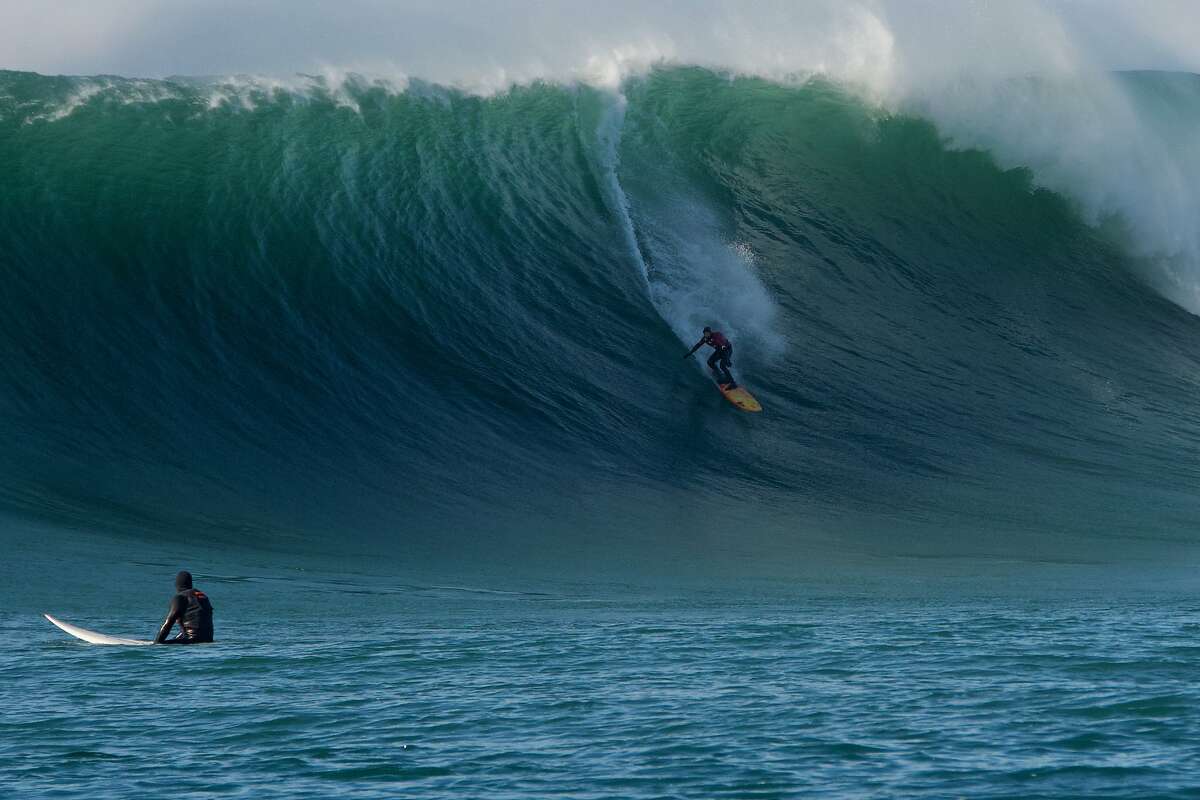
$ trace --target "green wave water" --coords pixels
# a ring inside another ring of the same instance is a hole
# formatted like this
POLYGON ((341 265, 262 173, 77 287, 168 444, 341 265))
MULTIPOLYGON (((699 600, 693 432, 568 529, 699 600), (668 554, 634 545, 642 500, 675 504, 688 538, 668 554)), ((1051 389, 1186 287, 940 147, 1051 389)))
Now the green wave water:
MULTIPOLYGON (((642 560, 647 550, 713 566, 731 549, 754 568, 801 563, 817 552, 1109 559, 1170 557, 1193 544, 1197 512, 1196 318, 1161 297, 1115 226, 1093 226, 1070 196, 1040 189, 1032 172, 1000 168, 987 152, 953 149, 929 121, 885 112, 828 82, 790 87, 678 67, 631 80, 619 95, 542 83, 484 99, 417 82, 402 91, 361 78, 335 87, 313 78, 298 89, 261 82, 0 76, 0 256, 7 286, 0 300, 0 426, 9 445, 0 456, 0 509, 15 518, 154 539, 169 529, 270 550, 357 548, 428 559, 642 560), (706 323, 726 329, 736 343, 735 371, 768 410, 754 419, 734 413, 681 356, 706 323)), ((1175 76, 1130 79, 1151 105, 1175 76)))

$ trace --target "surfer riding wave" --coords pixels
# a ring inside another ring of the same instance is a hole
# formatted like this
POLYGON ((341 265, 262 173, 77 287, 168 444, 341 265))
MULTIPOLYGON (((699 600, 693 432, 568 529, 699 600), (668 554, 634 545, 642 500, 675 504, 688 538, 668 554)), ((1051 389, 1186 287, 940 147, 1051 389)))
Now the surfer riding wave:
POLYGON ((713 330, 706 326, 702 332, 702 337, 690 350, 684 357, 686 359, 695 353, 700 347, 707 345, 714 348, 714 352, 707 358, 707 364, 718 384, 727 389, 736 389, 737 385, 730 371, 733 347, 731 343, 722 332, 713 330))

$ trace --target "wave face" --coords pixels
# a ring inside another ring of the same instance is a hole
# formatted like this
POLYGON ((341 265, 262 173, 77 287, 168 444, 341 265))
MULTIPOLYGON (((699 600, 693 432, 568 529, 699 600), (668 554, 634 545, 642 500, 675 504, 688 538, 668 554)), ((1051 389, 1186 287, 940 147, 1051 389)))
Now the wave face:
MULTIPOLYGON (((674 67, 627 82, 621 95, 542 83, 485 99, 415 82, 400 92, 363 80, 296 91, 258 83, 55 78, 0 72, 0 257, 6 284, 0 295, 0 507, 9 517, 150 536, 197 533, 261 547, 319 546, 459 557, 486 547, 547 557, 643 552, 796 560, 827 552, 1116 558, 1192 545, 1200 510, 1194 491, 1200 472, 1200 322, 1156 293, 1112 226, 1095 227, 1068 196, 1038 188, 1030 171, 999 168, 985 151, 950 149, 931 122, 881 112, 830 83, 789 86, 674 67), (724 328, 735 342, 734 370, 765 405, 764 415, 744 416, 724 403, 698 367, 680 360, 705 323, 724 328)), ((1180 76, 1140 75, 1132 85, 1150 97, 1180 76)))

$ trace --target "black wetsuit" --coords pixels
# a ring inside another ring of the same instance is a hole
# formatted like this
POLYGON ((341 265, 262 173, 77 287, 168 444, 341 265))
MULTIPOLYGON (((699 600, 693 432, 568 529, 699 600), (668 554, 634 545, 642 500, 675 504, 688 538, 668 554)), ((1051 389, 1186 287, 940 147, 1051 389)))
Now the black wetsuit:
POLYGON ((719 378, 719 382, 729 385, 735 385, 734 380, 730 371, 732 352, 732 344, 727 342, 722 346, 713 345, 716 348, 706 361, 710 369, 719 378))
POLYGON ((190 574, 181 573, 176 582, 176 587, 179 591, 172 599, 169 611, 155 639, 156 644, 182 644, 209 643, 213 641, 213 608, 208 598, 202 591, 192 588, 190 574), (181 627, 181 633, 173 639, 167 638, 176 622, 181 627))

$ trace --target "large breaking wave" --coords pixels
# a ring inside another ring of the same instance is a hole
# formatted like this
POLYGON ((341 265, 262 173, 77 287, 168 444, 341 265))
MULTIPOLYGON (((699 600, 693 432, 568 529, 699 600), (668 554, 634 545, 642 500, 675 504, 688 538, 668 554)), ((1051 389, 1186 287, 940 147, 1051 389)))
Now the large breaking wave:
MULTIPOLYGON (((701 552, 724 558, 808 558, 812 551, 1094 557, 1190 544, 1200 511, 1193 490, 1200 475, 1200 320, 1163 296, 1190 304, 1189 222, 1138 214, 1159 202, 1169 215, 1195 206, 1190 185, 1174 197, 1112 198, 1120 182, 1082 174, 1080 162, 1014 146, 1013 122, 979 127, 980 108, 957 116, 919 103, 900 114, 820 79, 787 86, 695 68, 659 68, 609 91, 539 82, 485 98, 433 85, 311 79, 301 89, 255 81, 158 81, 0 74, 0 436, 0 508, 9 517, 153 536, 182 531, 261 546, 379 547, 386 552, 466 558, 481 548, 528 555, 701 552), (699 369, 680 360, 705 323, 723 327, 736 342, 735 370, 768 410, 752 418, 725 405, 699 369), (958 148, 998 130, 992 151, 958 148)), ((1163 158, 1140 161, 1143 172, 1194 157, 1194 142, 1169 133, 1200 114, 1196 76, 1142 73, 1117 78, 1129 113, 1161 116, 1163 158)), ((1016 81, 1011 97, 1077 89, 1016 81)))

